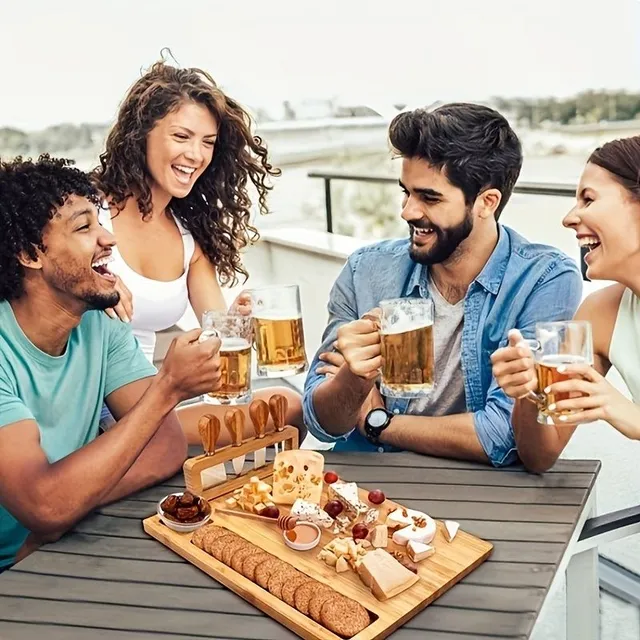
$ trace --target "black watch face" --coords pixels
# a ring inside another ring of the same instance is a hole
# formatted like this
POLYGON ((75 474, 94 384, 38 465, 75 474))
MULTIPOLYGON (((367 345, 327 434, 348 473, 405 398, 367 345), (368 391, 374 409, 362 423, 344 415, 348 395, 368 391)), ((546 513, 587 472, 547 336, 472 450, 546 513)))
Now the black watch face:
POLYGON ((388 415, 384 409, 373 409, 369 415, 368 420, 369 425, 374 428, 379 428, 385 425, 388 420, 388 415))

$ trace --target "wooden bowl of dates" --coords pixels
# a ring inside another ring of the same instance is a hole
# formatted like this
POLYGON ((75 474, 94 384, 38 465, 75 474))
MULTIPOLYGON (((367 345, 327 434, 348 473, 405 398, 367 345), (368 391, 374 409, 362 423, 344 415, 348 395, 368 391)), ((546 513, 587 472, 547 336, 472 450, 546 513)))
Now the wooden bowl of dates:
POLYGON ((187 491, 170 494, 158 502, 157 513, 166 526, 178 532, 191 532, 205 524, 211 518, 211 507, 208 501, 201 497, 187 491))

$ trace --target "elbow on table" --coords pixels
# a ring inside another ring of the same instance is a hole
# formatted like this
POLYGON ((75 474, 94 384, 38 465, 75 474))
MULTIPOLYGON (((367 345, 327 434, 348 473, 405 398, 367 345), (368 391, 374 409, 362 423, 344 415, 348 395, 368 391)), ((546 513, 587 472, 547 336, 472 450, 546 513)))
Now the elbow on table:
POLYGON ((560 455, 553 452, 538 452, 530 454, 519 452, 520 459, 526 470, 531 473, 538 474, 542 474, 550 470, 555 464, 559 456, 560 455))

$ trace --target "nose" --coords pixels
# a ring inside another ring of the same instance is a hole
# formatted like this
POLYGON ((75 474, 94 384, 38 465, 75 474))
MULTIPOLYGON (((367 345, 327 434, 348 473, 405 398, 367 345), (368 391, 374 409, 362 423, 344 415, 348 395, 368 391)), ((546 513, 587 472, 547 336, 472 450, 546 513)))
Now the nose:
POLYGON ((203 160, 203 155, 200 143, 194 137, 191 141, 191 143, 185 152, 185 156, 188 160, 198 164, 198 165, 202 164, 203 160))
POLYGON ((101 227, 101 232, 98 238, 98 242, 101 247, 112 247, 116 245, 116 239, 114 235, 104 227, 101 227))
POLYGON ((565 216, 562 221, 563 226, 567 228, 572 228, 577 226, 580 224, 581 220, 579 213, 579 206, 576 204, 565 216))
POLYGON ((423 215, 418 203, 417 204, 416 199, 409 196, 405 196, 403 200, 403 206, 401 214, 402 219, 408 222, 414 221, 422 219, 423 215))

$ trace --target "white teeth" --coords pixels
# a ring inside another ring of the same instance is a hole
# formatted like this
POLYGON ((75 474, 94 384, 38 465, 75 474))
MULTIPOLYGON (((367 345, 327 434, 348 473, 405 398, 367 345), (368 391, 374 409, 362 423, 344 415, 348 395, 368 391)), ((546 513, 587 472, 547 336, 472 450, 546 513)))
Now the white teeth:
POLYGON ((600 244, 599 238, 592 236, 588 237, 583 237, 578 239, 578 242, 580 247, 591 246, 600 244))
POLYGON ((173 165, 174 168, 180 171, 189 175, 190 175, 195 172, 196 169, 192 167, 183 166, 179 165, 173 165))
POLYGON ((111 255, 106 257, 105 257, 91 264, 92 268, 96 268, 101 266, 105 266, 113 261, 113 256, 111 255))

